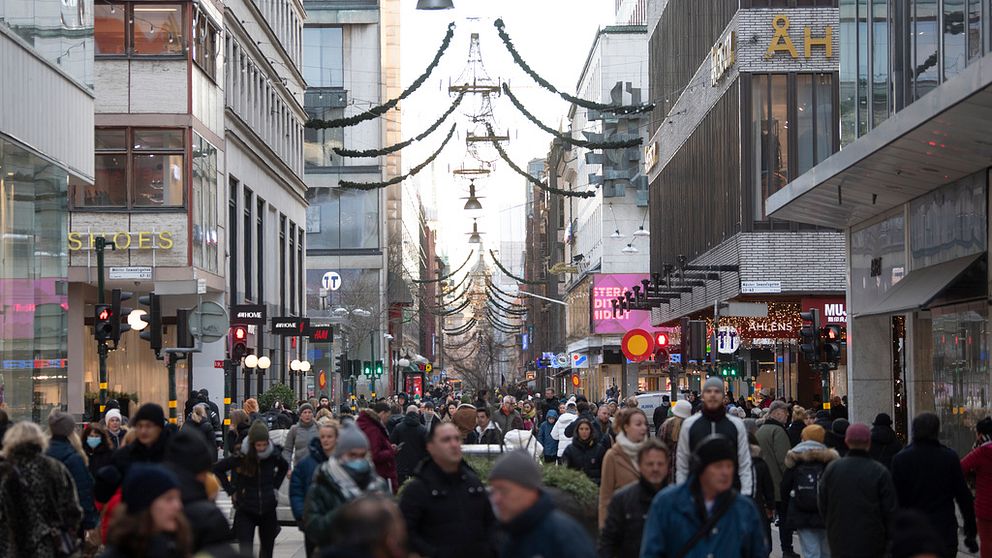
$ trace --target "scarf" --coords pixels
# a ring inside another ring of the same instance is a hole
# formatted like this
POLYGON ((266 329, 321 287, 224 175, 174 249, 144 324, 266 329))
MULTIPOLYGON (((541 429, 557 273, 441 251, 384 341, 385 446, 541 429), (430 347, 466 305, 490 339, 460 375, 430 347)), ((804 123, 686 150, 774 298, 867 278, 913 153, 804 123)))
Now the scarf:
POLYGON ((727 412, 726 407, 721 404, 720 406, 713 410, 710 410, 705 407, 706 406, 702 407, 701 412, 704 416, 704 417, 713 422, 717 422, 726 416, 727 412))
POLYGON ((630 440, 622 431, 616 435, 616 441, 623 453, 628 457, 632 464, 635 471, 639 472, 638 460, 637 457, 640 450, 643 446, 645 442, 635 443, 630 440))

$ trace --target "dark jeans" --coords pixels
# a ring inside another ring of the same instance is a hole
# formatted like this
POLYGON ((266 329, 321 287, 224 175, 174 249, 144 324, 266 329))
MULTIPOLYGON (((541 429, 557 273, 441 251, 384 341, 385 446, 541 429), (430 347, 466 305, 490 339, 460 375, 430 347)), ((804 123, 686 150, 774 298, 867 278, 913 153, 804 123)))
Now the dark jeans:
POLYGON ((280 529, 277 520, 276 509, 258 515, 253 513, 237 510, 235 514, 233 528, 235 536, 238 541, 240 552, 244 555, 253 555, 254 528, 258 528, 260 543, 259 558, 271 558, 273 552, 275 539, 280 529))
POLYGON ((776 510, 779 520, 778 524, 779 528, 780 543, 783 552, 793 552, 793 537, 795 530, 786 527, 787 502, 776 502, 776 510))

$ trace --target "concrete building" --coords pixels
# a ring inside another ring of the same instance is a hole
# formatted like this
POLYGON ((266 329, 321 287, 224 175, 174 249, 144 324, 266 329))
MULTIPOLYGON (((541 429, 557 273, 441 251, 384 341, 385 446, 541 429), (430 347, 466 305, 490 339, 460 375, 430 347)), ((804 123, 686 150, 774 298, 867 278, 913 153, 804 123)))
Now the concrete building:
POLYGON ((70 324, 68 275, 68 187, 81 191, 92 187, 94 180, 93 135, 94 77, 93 1, 63 2, 32 2, 0 0, 0 153, 0 404, 13 420, 44 421, 53 408, 82 414, 85 370, 81 363, 69 368, 70 330, 81 339, 83 307, 74 308, 75 323, 70 324))
POLYGON ((848 335, 848 381, 851 421, 868 422, 880 411, 892 414, 898 431, 907 434, 910 418, 924 411, 936 412, 942 420, 942 441, 962 454, 972 447, 975 423, 988 414, 992 380, 987 363, 989 342, 988 195, 990 148, 987 139, 992 72, 988 11, 979 2, 916 2, 914 11, 905 3, 839 1, 840 64, 840 128, 844 146, 840 152, 824 160, 766 199, 767 212, 773 217, 839 229, 846 255, 843 271, 847 275, 848 335))

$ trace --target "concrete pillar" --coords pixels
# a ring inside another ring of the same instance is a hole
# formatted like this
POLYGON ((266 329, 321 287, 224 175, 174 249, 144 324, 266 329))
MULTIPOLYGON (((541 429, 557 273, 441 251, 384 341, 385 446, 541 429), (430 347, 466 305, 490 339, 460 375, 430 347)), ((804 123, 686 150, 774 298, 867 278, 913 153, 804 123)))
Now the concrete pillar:
MULTIPOLYGON (((68 284, 68 300, 73 302, 68 307, 67 323, 68 331, 74 333, 67 336, 68 363, 67 368, 67 394, 68 412, 77 418, 81 418, 84 411, 84 402, 86 367, 85 348, 84 343, 95 342, 91 333, 85 326, 85 305, 87 285, 73 282, 68 284)), ((98 364, 94 361, 91 371, 94 389, 98 391, 99 373, 98 364)))
POLYGON ((858 317, 849 320, 848 351, 848 379, 849 411, 850 421, 869 424, 879 412, 893 413, 891 317, 887 315, 877 316, 858 317))

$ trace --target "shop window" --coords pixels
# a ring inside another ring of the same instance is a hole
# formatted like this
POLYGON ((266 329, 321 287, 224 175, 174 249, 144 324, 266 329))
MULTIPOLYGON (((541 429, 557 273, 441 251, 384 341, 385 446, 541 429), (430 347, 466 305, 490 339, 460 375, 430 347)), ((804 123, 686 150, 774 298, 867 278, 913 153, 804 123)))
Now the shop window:
POLYGON ((339 27, 305 27, 303 35, 304 56, 303 65, 303 74, 308 87, 343 87, 343 29, 339 27))
POLYGON ((94 32, 96 47, 95 51, 97 56, 120 56, 124 55, 151 56, 183 55, 185 51, 185 24, 183 4, 174 3, 120 2, 97 1, 94 6, 95 17, 94 32))
POLYGON ((885 294, 906 275, 905 224, 904 213, 900 210, 889 218, 851 233, 850 247, 850 283, 851 307, 855 309, 862 308, 884 298, 885 294))
POLYGON ((219 31, 212 21, 202 11, 198 10, 194 13, 192 50, 194 62, 212 79, 217 79, 217 54, 219 31))
POLYGON ((184 201, 185 183, 185 129, 162 129, 150 130, 119 128, 97 128, 95 134, 96 153, 95 157, 96 177, 93 185, 71 185, 71 198, 75 208, 100 207, 128 208, 135 207, 181 207, 184 201))
POLYGON ((986 171, 977 173, 917 198, 910 203, 910 242, 911 264, 913 270, 984 252, 987 246, 986 171))
POLYGON ((985 302, 932 308, 933 360, 933 403, 937 414, 941 420, 940 440, 962 456, 971 449, 975 439, 974 428, 976 422, 988 414, 992 392, 992 383, 987 361, 988 347, 988 309, 985 302))

